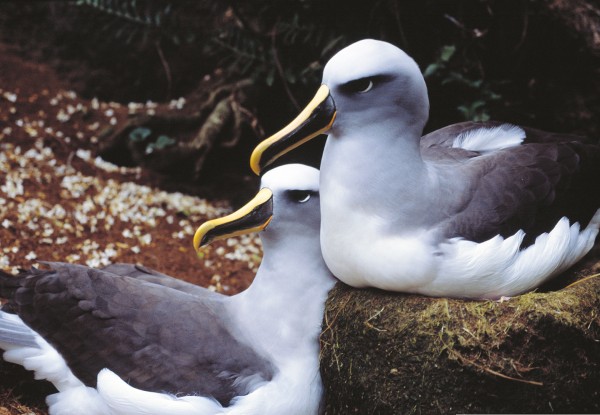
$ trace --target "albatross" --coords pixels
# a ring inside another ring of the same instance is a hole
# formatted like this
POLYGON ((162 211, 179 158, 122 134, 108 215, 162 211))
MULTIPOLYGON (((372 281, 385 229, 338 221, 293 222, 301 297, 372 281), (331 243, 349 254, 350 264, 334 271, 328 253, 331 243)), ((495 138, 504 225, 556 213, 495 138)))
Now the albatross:
POLYGON ((203 223, 194 236, 194 247, 198 249, 214 240, 261 230, 264 256, 253 283, 242 293, 228 297, 145 268, 129 264, 117 264, 101 269, 62 263, 48 263, 49 270, 32 269, 16 277, 3 273, 0 277, 0 294, 10 299, 0 314, 0 348, 4 349, 4 359, 34 371, 36 378, 50 380, 59 392, 47 397, 50 414, 122 415, 295 414, 299 415, 316 414, 321 411, 322 387, 319 371, 319 337, 325 299, 335 280, 324 264, 319 245, 319 222, 318 170, 304 165, 285 165, 269 171, 262 178, 262 188, 255 198, 233 214, 203 223))
POLYGON ((426 295, 484 299, 512 296, 531 290, 577 263, 594 245, 600 225, 600 144, 570 135, 554 134, 511 124, 496 122, 454 124, 421 137, 428 118, 429 104, 425 81, 416 63, 402 50, 386 42, 367 39, 350 45, 333 56, 324 68, 322 84, 313 99, 293 122, 258 145, 251 156, 251 168, 257 173, 288 151, 321 134, 328 134, 320 167, 321 223, 321 247, 326 264, 336 277, 354 287, 371 287, 426 295))

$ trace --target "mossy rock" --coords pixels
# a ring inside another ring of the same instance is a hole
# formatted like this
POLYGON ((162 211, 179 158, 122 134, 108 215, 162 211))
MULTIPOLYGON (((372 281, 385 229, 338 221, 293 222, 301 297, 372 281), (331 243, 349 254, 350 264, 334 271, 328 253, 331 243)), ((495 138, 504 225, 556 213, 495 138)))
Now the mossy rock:
POLYGON ((510 413, 600 413, 600 277, 590 277, 558 291, 541 293, 533 292, 503 301, 470 301, 390 293, 376 290, 356 290, 339 282, 331 292, 327 303, 321 340, 321 370, 326 390, 326 414, 403 414, 510 413))

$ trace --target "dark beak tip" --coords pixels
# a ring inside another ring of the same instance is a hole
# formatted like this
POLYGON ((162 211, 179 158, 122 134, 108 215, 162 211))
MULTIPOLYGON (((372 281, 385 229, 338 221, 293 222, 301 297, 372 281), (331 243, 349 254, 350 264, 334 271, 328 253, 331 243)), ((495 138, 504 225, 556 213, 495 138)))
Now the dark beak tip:
POLYGON ((203 248, 210 244, 212 242, 212 238, 207 234, 202 237, 202 238, 199 245, 199 248, 203 248))

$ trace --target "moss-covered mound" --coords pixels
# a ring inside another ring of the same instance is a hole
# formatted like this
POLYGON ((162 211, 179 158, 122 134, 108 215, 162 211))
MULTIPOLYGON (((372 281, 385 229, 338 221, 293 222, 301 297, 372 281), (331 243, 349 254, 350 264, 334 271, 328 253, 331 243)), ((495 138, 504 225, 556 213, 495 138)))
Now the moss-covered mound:
POLYGON ((600 277, 590 277, 559 291, 543 293, 530 293, 501 302, 457 300, 388 293, 375 290, 356 290, 339 283, 330 294, 324 319, 324 329, 321 338, 321 369, 326 389, 327 414, 403 414, 515 413, 600 413, 600 277))

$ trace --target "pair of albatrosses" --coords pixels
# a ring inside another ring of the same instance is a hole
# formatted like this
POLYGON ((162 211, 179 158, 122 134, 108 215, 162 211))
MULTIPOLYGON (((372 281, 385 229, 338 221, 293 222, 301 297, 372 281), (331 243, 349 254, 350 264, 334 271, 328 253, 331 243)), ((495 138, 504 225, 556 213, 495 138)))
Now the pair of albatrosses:
POLYGON ((453 125, 420 138, 428 115, 427 90, 416 63, 403 52, 388 43, 365 39, 337 53, 325 67, 323 85, 305 111, 290 125, 258 146, 250 161, 256 173, 285 152, 324 132, 329 135, 323 156, 319 198, 318 172, 301 165, 282 166, 263 175, 264 189, 249 204, 231 216, 201 225, 193 241, 196 247, 213 239, 265 228, 273 208, 272 222, 262 236, 265 257, 250 289, 234 297, 225 297, 146 269, 128 265, 114 265, 102 270, 64 264, 50 264, 51 271, 33 270, 17 278, 1 276, 1 293, 11 299, 0 315, 0 347, 6 350, 4 359, 21 364, 54 383, 60 392, 48 398, 51 414, 300 414, 318 414, 322 390, 318 368, 318 338, 325 297, 334 280, 322 260, 321 251, 332 273, 349 284, 441 296, 496 298, 525 292, 574 264, 592 248, 600 225, 600 146, 574 138, 498 123, 453 125), (319 199, 322 219, 319 244, 319 199))
POLYGON ((326 264, 337 278, 355 287, 371 286, 389 290, 440 296, 495 299, 504 296, 512 296, 533 289, 577 262, 593 247, 600 225, 600 145, 573 136, 553 134, 503 123, 464 123, 449 126, 421 137, 428 115, 429 105, 426 86, 418 66, 407 54, 389 43, 364 39, 340 51, 325 65, 322 86, 304 111, 287 127, 259 144, 251 158, 251 167, 258 173, 282 154, 323 133, 328 134, 321 165, 321 247, 326 264))
POLYGON ((262 262, 251 286, 240 294, 228 297, 138 266, 119 263, 100 270, 76 265, 49 262, 50 270, 33 270, 16 277, 0 274, 0 294, 9 301, 0 312, 0 348, 5 349, 4 358, 35 372, 36 378, 50 380, 59 392, 47 397, 51 415, 166 415, 242 414, 246 415, 317 414, 321 410, 322 386, 319 371, 319 335, 326 296, 335 281, 323 262, 319 244, 319 224, 318 170, 302 165, 286 165, 268 172, 262 179, 263 188, 251 202, 233 214, 202 224, 194 238, 195 248, 212 240, 268 228, 261 235, 264 253, 262 262))

